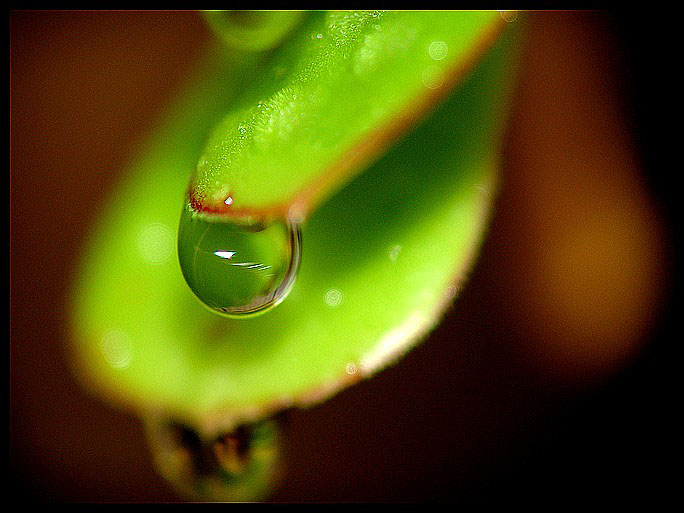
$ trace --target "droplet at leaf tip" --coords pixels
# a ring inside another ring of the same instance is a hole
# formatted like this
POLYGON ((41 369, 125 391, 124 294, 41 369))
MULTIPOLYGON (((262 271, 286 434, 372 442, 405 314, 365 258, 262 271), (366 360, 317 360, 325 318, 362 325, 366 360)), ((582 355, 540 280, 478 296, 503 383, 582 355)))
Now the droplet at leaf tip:
POLYGON ((280 304, 287 296, 294 285, 300 264, 302 239, 301 226, 286 219, 273 221, 267 224, 246 222, 219 216, 201 215, 188 202, 182 210, 178 234, 178 254, 181 270, 188 285, 197 298, 215 313, 234 318, 250 318, 264 313, 280 304))

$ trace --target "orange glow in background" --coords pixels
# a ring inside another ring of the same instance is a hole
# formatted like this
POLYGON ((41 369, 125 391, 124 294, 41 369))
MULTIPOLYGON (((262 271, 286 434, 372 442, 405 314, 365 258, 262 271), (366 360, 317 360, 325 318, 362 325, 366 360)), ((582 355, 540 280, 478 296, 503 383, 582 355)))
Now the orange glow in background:
POLYGON ((647 186, 622 104, 620 85, 617 81, 619 55, 602 40, 600 32, 588 30, 585 17, 578 13, 548 14, 543 15, 544 24, 533 30, 519 86, 517 118, 513 124, 509 150, 507 187, 518 191, 512 198, 517 212, 509 227, 517 235, 512 244, 519 250, 514 257, 524 275, 508 285, 518 288, 519 295, 510 305, 517 328, 529 338, 528 352, 552 373, 574 380, 613 371, 639 350, 656 320, 667 275, 667 235, 660 214, 647 186))

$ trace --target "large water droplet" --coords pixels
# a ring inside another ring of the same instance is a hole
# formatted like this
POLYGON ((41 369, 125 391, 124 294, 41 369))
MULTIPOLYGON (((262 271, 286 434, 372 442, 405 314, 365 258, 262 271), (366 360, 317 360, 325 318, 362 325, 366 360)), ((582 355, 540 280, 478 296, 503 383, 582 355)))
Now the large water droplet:
POLYGON ((183 210, 180 222, 178 248, 180 265, 185 279, 196 296, 211 309, 230 317, 243 317, 263 312, 277 305, 285 299, 294 284, 301 256, 301 229, 298 223, 287 220, 273 222, 269 225, 255 224, 243 224, 198 214, 188 203, 183 210))
POLYGON ((251 501, 264 499, 278 478, 279 463, 279 432, 276 419, 261 421, 257 423, 239 425, 233 431, 205 438, 199 432, 180 422, 161 418, 149 418, 147 424, 147 433, 158 471, 184 496, 193 500, 228 501, 251 501))

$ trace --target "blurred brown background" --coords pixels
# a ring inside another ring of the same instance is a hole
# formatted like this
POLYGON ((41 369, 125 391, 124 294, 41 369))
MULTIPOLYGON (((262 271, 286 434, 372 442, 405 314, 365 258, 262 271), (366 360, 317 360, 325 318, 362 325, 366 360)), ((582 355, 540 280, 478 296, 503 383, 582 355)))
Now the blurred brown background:
MULTIPOLYGON (((669 491, 661 458, 673 450, 669 416, 672 408, 664 370, 671 340, 674 257, 671 184, 666 171, 657 112, 663 101, 649 85, 658 68, 651 53, 659 41, 636 37, 638 27, 648 23, 635 14, 592 12, 535 13, 507 143, 504 182, 490 233, 470 280, 442 325, 400 363, 315 408, 291 413, 285 478, 272 501, 410 501, 443 500, 492 504, 656 500, 669 491)), ((94 216, 127 161, 213 38, 199 16, 191 12, 10 12, 10 463, 14 496, 21 500, 56 502, 117 502, 180 501, 170 486, 155 473, 139 420, 90 396, 76 385, 65 360, 66 296, 74 268, 94 216)))

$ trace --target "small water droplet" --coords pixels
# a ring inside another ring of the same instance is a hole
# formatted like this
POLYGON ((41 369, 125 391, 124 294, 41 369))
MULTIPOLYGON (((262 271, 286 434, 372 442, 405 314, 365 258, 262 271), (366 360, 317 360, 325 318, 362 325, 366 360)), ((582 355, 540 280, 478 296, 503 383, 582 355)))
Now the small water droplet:
POLYGON ((339 306, 343 301, 343 293, 339 289, 331 288, 326 293, 324 299, 325 303, 329 306, 334 308, 339 306))
POLYGON ((138 239, 138 246, 140 254, 145 262, 156 265, 162 264, 169 260, 174 251, 174 234, 170 228, 161 223, 152 223, 144 228, 140 233, 138 239))
POLYGON ((448 46, 446 42, 442 41, 436 41, 431 42, 428 49, 429 54, 432 59, 437 60, 441 60, 445 58, 448 52, 448 46))
POLYGON ((505 21, 510 23, 511 22, 515 21, 515 19, 517 19, 518 14, 518 10, 500 10, 500 15, 505 21))
POLYGON ((208 438, 183 423, 166 419, 150 419, 147 424, 148 437, 158 471, 177 488, 182 495, 196 500, 233 501, 250 501, 262 499, 277 477, 278 451, 278 432, 276 422, 271 420, 237 426, 233 431, 208 438))
POLYGON ((233 200, 232 196, 228 196, 224 201, 224 205, 225 204, 229 206, 232 205, 233 201, 233 200))
POLYGON ((117 329, 113 329, 104 334, 100 343, 102 353, 107 362, 112 368, 119 369, 126 369, 130 364, 132 351, 132 347, 130 339, 126 333, 117 329))
POLYGON ((442 84, 444 80, 444 74, 442 70, 439 66, 435 65, 431 65, 426 67, 423 71, 422 76, 422 80, 425 86, 431 89, 435 89, 439 88, 442 84))
POLYGON ((394 244, 396 245, 391 246, 389 252, 389 258, 393 263, 397 260, 402 249, 402 246, 398 244, 394 244))
POLYGON ((292 221, 275 221, 268 225, 256 224, 241 224, 198 214, 187 204, 181 216, 178 238, 179 262, 186 281, 195 295, 207 306, 217 312, 232 317, 243 317, 263 312, 281 303, 293 288, 301 257, 301 225, 292 221))

